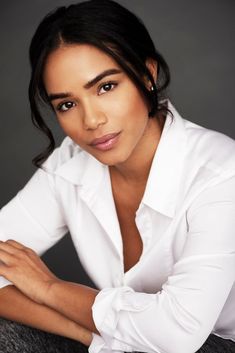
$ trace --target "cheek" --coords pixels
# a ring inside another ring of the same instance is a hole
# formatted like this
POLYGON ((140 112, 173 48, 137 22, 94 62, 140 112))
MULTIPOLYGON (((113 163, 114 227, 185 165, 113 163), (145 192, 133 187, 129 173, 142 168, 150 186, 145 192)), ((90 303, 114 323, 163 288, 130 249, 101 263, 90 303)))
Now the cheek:
POLYGON ((145 116, 148 112, 148 109, 143 97, 136 87, 129 80, 124 82, 123 82, 116 92, 115 91, 106 97, 104 99, 101 104, 101 109, 107 112, 107 116, 117 118, 120 122, 120 119, 127 120, 133 117, 137 117, 136 118, 145 116))
POLYGON ((143 98, 140 93, 135 91, 135 92, 126 99, 124 108, 125 112, 126 122, 126 127, 134 134, 138 134, 138 130, 140 135, 144 130, 148 121, 148 108, 143 98))
POLYGON ((66 118, 64 118, 58 119, 59 124, 62 129, 66 135, 70 137, 77 142, 82 139, 81 132, 82 130, 80 124, 79 125, 78 121, 74 121, 74 120, 68 117, 66 118))
POLYGON ((138 115, 143 116, 141 115, 146 115, 148 108, 147 110, 147 106, 144 100, 144 99, 141 94, 137 91, 132 96, 128 97, 129 103, 130 104, 132 108, 137 114, 138 115))

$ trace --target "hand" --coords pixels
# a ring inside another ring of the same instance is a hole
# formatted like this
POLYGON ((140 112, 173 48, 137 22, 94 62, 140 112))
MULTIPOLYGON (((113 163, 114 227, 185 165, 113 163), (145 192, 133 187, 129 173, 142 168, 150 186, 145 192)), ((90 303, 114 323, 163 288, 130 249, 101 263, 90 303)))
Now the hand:
POLYGON ((21 292, 34 301, 40 304, 45 304, 47 293, 53 283, 60 281, 47 267, 37 254, 31 249, 13 240, 8 240, 5 242, 0 241, 0 276, 2 276, 13 283, 21 292))

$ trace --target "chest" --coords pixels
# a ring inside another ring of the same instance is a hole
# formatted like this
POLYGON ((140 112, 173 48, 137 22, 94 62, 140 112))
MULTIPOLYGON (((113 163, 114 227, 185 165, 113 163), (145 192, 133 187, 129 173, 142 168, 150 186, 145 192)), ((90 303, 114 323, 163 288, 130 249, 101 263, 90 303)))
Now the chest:
POLYGON ((172 269, 172 263, 178 259, 184 246, 187 230, 184 218, 176 222, 143 204, 139 207, 140 203, 128 203, 130 199, 134 200, 136 192, 129 193, 125 200, 116 197, 114 202, 110 188, 105 184, 103 190, 99 189, 93 198, 89 194, 73 189, 63 196, 63 208, 73 242, 81 262, 84 268, 96 285, 100 288, 125 285, 129 285, 138 291, 146 291, 150 293, 160 289, 172 269), (132 271, 127 271, 139 261, 141 255, 141 263, 132 271), (123 277, 122 266, 127 274, 123 277))
POLYGON ((131 210, 126 210, 125 207, 120 208, 116 207, 122 239, 123 247, 124 269, 125 273, 126 272, 137 263, 142 253, 143 247, 142 240, 135 222, 135 213, 131 212, 131 210))
POLYGON ((137 263, 142 253, 143 249, 143 243, 138 229, 136 225, 135 219, 136 215, 136 210, 138 209, 139 203, 141 199, 141 195, 138 196, 134 191, 135 190, 122 192, 113 187, 113 196, 120 229, 121 233, 123 248, 124 270, 126 272, 137 263))

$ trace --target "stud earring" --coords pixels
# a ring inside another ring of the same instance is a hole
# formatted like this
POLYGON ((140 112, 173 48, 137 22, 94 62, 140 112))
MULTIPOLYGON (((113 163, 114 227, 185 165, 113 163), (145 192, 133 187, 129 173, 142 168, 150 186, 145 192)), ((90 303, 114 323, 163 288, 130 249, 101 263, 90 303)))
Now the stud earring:
POLYGON ((153 93, 155 92, 157 88, 153 86, 150 87, 150 92, 153 93))

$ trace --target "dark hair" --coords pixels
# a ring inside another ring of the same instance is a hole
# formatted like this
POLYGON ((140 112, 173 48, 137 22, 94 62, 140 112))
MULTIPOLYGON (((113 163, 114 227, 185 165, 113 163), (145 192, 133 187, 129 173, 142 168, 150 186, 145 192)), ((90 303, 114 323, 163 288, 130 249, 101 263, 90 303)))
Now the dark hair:
POLYGON ((62 6, 57 8, 46 16, 39 25, 32 39, 29 50, 31 69, 31 78, 29 86, 29 99, 33 124, 47 136, 49 140, 49 144, 45 150, 33 159, 33 164, 39 168, 55 148, 55 141, 51 131, 43 119, 40 110, 40 103, 45 103, 50 105, 43 81, 42 76, 45 63, 48 55, 57 48, 64 44, 90 44, 100 49, 114 59, 144 95, 151 108, 149 115, 150 118, 156 116, 156 113, 161 111, 166 115, 167 110, 166 95, 165 90, 170 81, 170 75, 168 65, 160 53, 156 50, 153 42, 146 28, 141 20, 131 12, 116 2, 111 0, 91 0, 68 6, 69 7, 62 6), (157 63, 158 79, 156 83, 146 65, 146 59, 153 58, 157 63), (149 91, 143 81, 144 77, 149 79, 154 89, 149 91))

